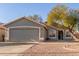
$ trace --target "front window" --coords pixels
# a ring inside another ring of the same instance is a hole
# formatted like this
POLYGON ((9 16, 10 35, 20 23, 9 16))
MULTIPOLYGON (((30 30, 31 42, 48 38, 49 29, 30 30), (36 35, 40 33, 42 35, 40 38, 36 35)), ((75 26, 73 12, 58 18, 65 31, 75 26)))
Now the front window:
POLYGON ((49 37, 55 37, 55 33, 51 32, 50 34, 49 32, 49 37))
POLYGON ((49 37, 56 37, 56 31, 55 31, 51 29, 49 31, 49 37))
POLYGON ((69 33, 68 35, 67 33, 66 37, 70 37, 69 33))
POLYGON ((71 37, 70 33, 67 31, 66 32, 66 37, 71 37))

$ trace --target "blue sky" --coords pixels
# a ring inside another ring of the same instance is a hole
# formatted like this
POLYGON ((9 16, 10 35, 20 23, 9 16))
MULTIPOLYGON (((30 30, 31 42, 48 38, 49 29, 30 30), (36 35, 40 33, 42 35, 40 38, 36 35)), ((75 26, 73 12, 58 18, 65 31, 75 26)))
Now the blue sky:
MULTIPOLYGON (((28 16, 36 14, 43 18, 43 21, 46 20, 48 14, 51 9, 56 5, 58 4, 54 3, 24 3, 26 4, 22 3, 17 4, 19 3, 12 3, 14 4, 9 3, 3 4, 0 3, 0 22, 6 23, 10 21, 15 20, 17 18, 24 16, 28 16)), ((73 4, 65 4, 69 7, 75 9, 79 9, 79 4, 75 3, 77 4, 71 3, 73 4)))

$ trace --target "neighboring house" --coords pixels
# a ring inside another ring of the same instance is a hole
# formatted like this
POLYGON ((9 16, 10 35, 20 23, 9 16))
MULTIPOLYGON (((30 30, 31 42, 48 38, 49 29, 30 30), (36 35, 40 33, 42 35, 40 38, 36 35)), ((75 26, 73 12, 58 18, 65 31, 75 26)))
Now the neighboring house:
POLYGON ((1 23, 0 28, 0 42, 4 42, 5 40, 4 41, 5 37, 4 39, 5 35, 5 29, 6 29, 1 23))
POLYGON ((5 24, 6 29, 5 33, 6 31, 5 37, 5 41, 16 42, 33 42, 46 41, 47 39, 52 40, 71 40, 72 38, 69 33, 66 29, 64 30, 65 29, 60 29, 56 27, 45 25, 47 24, 40 23, 33 20, 28 17, 22 17, 20 18, 19 18, 7 24, 5 24))

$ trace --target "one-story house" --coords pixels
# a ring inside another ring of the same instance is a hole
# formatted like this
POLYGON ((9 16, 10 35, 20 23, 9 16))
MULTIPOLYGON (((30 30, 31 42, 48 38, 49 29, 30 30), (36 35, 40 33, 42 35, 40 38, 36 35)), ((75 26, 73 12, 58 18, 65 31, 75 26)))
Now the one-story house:
POLYGON ((13 21, 6 24, 5 25, 6 29, 5 34, 5 41, 16 42, 35 42, 44 41, 48 39, 53 40, 71 40, 72 38, 67 30, 59 29, 58 29, 55 27, 49 26, 45 24, 37 22, 33 20, 28 17, 23 17, 19 18, 13 21))

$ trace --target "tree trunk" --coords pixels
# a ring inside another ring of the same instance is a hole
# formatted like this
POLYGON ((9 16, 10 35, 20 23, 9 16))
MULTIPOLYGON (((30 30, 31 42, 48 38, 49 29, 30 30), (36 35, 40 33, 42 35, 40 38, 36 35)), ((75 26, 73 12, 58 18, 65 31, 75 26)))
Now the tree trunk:
POLYGON ((74 40, 75 41, 79 41, 79 40, 75 35, 71 29, 69 29, 69 31, 74 40))

